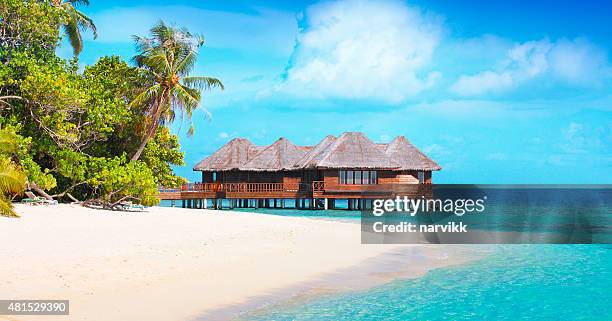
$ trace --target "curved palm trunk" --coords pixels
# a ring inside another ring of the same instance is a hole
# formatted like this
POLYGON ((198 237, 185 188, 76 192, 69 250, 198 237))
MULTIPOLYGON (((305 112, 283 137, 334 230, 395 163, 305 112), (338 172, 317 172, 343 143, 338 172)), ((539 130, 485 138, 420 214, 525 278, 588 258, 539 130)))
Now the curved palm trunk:
POLYGON ((164 101, 165 93, 157 105, 156 111, 152 119, 153 123, 151 127, 143 139, 140 145, 134 154, 131 158, 131 161, 135 161, 139 159, 147 144, 152 139, 156 132, 159 123, 159 119, 163 110, 164 101))

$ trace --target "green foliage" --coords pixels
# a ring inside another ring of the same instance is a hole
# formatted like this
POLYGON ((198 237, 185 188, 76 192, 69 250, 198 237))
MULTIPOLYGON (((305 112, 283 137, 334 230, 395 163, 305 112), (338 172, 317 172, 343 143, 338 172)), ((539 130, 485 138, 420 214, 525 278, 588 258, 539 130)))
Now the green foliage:
POLYGON ((134 200, 141 204, 148 206, 156 205, 159 203, 157 186, 153 177, 153 173, 145 163, 138 161, 129 162, 125 163, 125 159, 113 158, 97 164, 99 171, 92 180, 92 185, 96 186, 99 193, 104 201, 112 207, 117 205, 120 201, 130 201, 134 200))
POLYGON ((43 189, 48 190, 56 187, 56 179, 50 174, 48 169, 43 171, 39 165, 34 159, 34 155, 31 151, 32 141, 32 137, 26 137, 16 134, 19 131, 20 127, 13 126, 9 126, 0 131, 0 141, 2 140, 1 136, 10 137, 9 139, 14 142, 11 153, 15 157, 26 176, 28 181, 37 183, 37 185, 43 189))
MULTIPOLYGON (((66 61, 55 56, 54 51, 59 39, 58 28, 70 18, 64 5, 70 2, 28 1, 9 0, 0 4, 0 32, 10 36, 8 45, 2 44, 0 59, 0 97, 11 97, 0 102, 0 125, 5 133, 0 139, 12 140, 10 155, 12 168, 19 171, 30 182, 60 198, 68 193, 91 204, 100 204, 104 207, 114 209, 119 202, 128 200, 147 205, 157 204, 157 185, 178 186, 186 181, 173 173, 171 165, 184 165, 184 160, 176 135, 171 134, 165 123, 171 113, 164 113, 164 120, 157 123, 141 160, 128 161, 127 155, 133 154, 142 142, 142 137, 151 132, 149 117, 150 105, 133 103, 145 89, 154 86, 156 81, 147 70, 130 66, 118 57, 104 57, 80 73, 76 60, 66 61), (22 30, 30 30, 32 34, 22 34, 22 30)), ((174 103, 171 97, 166 105, 174 103)))
POLYGON ((151 169, 143 161, 127 162, 125 156, 109 158, 105 157, 94 157, 68 150, 58 151, 58 171, 64 178, 68 178, 73 182, 81 182, 90 188, 88 198, 99 201, 110 208, 122 201, 134 200, 143 205, 155 205, 159 202, 157 198, 158 194, 157 185, 151 169))
POLYGON ((183 153, 179 151, 180 146, 176 135, 171 134, 167 127, 161 127, 158 131, 154 139, 149 142, 145 149, 141 160, 147 164, 153 172, 157 185, 168 187, 179 187, 187 181, 183 178, 175 175, 172 170, 170 164, 178 165, 180 166, 184 165, 183 153))
POLYGON ((6 195, 19 194, 25 189, 26 180, 26 176, 20 167, 11 160, 12 156, 18 151, 19 147, 17 143, 15 134, 6 130, 0 129, 0 216, 17 217, 19 216, 13 210, 10 200, 6 195))
POLYGON ((2 43, 0 47, 0 57, 9 57, 12 53, 12 51, 17 49, 31 56, 48 58, 54 56, 54 52, 60 40, 58 26, 67 20, 65 12, 52 5, 50 1, 1 0, 0 3, 0 34, 2 37, 2 43))
POLYGON ((103 57, 95 64, 86 68, 82 74, 77 74, 75 65, 53 59, 44 65, 24 54, 15 54, 0 77, 5 82, 3 88, 21 96, 22 100, 11 102, 11 108, 1 112, 6 115, 0 122, 18 132, 19 149, 18 158, 30 181, 35 182, 42 188, 53 191, 57 195, 64 195, 66 191, 82 199, 94 199, 110 202, 125 198, 153 205, 158 185, 178 186, 186 181, 172 173, 171 164, 183 165, 183 155, 179 150, 178 137, 171 134, 166 127, 160 127, 142 161, 135 164, 125 161, 125 154, 133 150, 139 143, 144 119, 142 108, 129 105, 137 90, 146 80, 137 68, 131 67, 117 57, 103 57), (110 179, 110 172, 122 179, 110 179), (131 184, 121 189, 118 184, 131 184), (138 182, 130 181, 138 178, 138 182))

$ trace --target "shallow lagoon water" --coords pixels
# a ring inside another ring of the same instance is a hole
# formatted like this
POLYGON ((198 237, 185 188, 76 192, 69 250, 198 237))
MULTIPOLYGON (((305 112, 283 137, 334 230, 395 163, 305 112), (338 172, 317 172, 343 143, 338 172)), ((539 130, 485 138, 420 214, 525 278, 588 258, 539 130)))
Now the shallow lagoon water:
POLYGON ((286 304, 281 303, 243 315, 241 319, 254 320, 450 320, 612 320, 612 246, 606 245, 499 245, 495 253, 486 258, 459 266, 437 269, 418 279, 399 279, 385 285, 362 291, 319 297, 305 302, 286 304))

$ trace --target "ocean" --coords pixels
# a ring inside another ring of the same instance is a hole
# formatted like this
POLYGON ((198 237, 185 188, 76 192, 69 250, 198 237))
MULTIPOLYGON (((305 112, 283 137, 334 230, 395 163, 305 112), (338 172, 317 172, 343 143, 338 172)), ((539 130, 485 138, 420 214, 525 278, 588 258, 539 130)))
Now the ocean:
POLYGON ((363 291, 323 296, 297 303, 280 303, 240 316, 245 320, 511 320, 612 320, 612 245, 498 245, 496 251, 488 257, 458 266, 436 269, 418 279, 401 279, 363 291))

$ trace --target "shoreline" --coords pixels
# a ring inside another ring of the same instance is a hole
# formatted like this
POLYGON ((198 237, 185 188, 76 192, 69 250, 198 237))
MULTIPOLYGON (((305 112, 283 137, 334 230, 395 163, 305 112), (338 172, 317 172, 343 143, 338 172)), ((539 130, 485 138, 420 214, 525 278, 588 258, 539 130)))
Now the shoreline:
MULTIPOLYGON (((87 320, 106 319, 197 320, 203 316, 244 310, 251 303, 264 303, 293 296, 300 289, 334 288, 368 286, 415 272, 396 269, 398 259, 413 263, 421 257, 435 256, 436 250, 424 245, 361 245, 359 226, 353 223, 298 217, 287 217, 257 213, 154 207, 144 212, 116 212, 89 209, 76 205, 61 204, 53 206, 37 206, 17 205, 15 210, 22 215, 21 219, 0 218, 0 242, 13 245, 0 250, 3 260, 0 271, 5 278, 0 283, 0 295, 7 299, 70 299, 71 316, 0 316, 0 320, 87 320)), ((432 268, 430 259, 428 264, 412 264, 425 272, 432 268)), ((442 258, 438 263, 450 261, 442 258)))
POLYGON ((303 283, 263 296, 252 298, 249 302, 204 313, 192 321, 217 320, 241 320, 244 316, 258 314, 272 308, 280 306, 299 304, 324 296, 331 296, 349 292, 363 291, 398 280, 409 279, 416 279, 424 276, 432 270, 460 265, 486 258, 491 252, 490 247, 482 246, 477 249, 467 247, 463 245, 419 245, 415 247, 408 247, 396 249, 365 260, 345 269, 334 271, 321 275, 318 279, 303 283))

